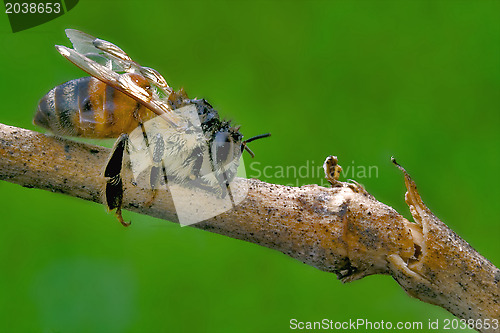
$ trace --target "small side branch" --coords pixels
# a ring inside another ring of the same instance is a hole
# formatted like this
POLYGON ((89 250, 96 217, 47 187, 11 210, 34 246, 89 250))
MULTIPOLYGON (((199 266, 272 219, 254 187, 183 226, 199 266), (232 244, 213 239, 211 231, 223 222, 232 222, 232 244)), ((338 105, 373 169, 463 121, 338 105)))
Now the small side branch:
MULTIPOLYGON (((240 186, 248 187, 248 197, 233 210, 192 226, 257 244, 279 251, 321 270, 334 273, 345 283, 372 274, 389 274, 412 296, 444 308, 460 318, 491 321, 500 319, 500 270, 477 252, 432 214, 422 201, 411 178, 403 169, 407 191, 406 200, 416 223, 410 222, 390 207, 378 201, 359 185, 335 181, 336 165, 326 164, 327 178, 332 184, 332 189, 310 184, 299 188, 271 184, 252 179, 238 179, 240 186)), ((28 187, 58 192, 102 204, 105 179, 102 175, 110 149, 76 142, 0 124, 0 179, 28 187)), ((151 205, 143 205, 151 195, 149 191, 133 185, 131 171, 125 169, 124 180, 125 192, 123 205, 124 209, 176 222, 176 215, 169 191, 159 191, 151 205)), ((498 328, 488 327, 476 328, 479 332, 500 332, 498 328)))

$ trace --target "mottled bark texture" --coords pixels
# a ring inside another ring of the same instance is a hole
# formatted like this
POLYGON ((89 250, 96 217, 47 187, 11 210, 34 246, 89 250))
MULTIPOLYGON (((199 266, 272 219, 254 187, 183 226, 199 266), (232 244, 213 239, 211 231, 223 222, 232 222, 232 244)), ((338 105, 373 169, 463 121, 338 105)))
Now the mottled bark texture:
MULTIPOLYGON (((390 207, 378 201, 359 185, 337 181, 335 176, 338 172, 336 164, 325 163, 325 170, 333 188, 309 185, 298 188, 265 183, 254 179, 238 179, 239 185, 248 187, 248 197, 233 210, 192 226, 275 249, 321 270, 334 273, 345 283, 372 274, 389 274, 412 296, 429 303, 441 306, 461 319, 500 320, 500 271, 432 214, 422 201, 410 176, 402 169, 408 191, 405 197, 416 223, 410 222, 390 207)), ((102 194, 106 181, 102 174, 110 151, 106 148, 84 144, 0 124, 0 179, 19 184, 25 187, 42 189, 66 194, 103 204, 102 194)), ((151 196, 151 191, 133 185, 131 171, 124 168, 124 209, 176 222, 176 216, 170 193, 166 191, 159 192, 150 206, 143 205, 151 196)), ((481 328, 480 332, 496 332, 500 330, 481 328)), ((190 192, 186 190, 187 201, 190 192)))

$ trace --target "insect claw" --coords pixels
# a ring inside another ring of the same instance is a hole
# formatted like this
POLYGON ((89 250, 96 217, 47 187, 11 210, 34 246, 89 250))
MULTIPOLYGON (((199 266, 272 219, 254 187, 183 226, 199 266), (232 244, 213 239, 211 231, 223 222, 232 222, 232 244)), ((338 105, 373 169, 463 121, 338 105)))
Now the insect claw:
POLYGON ((127 227, 131 225, 131 222, 129 221, 124 221, 121 211, 121 207, 118 207, 116 210, 115 214, 121 224, 125 227, 127 227))

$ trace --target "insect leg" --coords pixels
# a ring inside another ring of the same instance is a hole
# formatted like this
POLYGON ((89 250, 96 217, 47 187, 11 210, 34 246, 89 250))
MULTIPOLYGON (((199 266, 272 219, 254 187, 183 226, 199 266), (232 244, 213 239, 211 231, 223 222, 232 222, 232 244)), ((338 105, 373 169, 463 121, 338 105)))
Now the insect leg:
POLYGON ((139 125, 141 128, 141 129, 143 136, 144 139, 147 147, 149 148, 149 141, 144 124, 141 120, 139 123, 139 125))
POLYGON ((223 170, 222 174, 223 176, 226 189, 232 204, 233 208, 236 206, 235 203, 234 199, 230 186, 229 181, 228 181, 226 173, 223 170))
POLYGON ((115 214, 122 225, 129 226, 131 222, 124 222, 121 211, 123 199, 123 183, 121 175, 123 156, 127 146, 128 136, 127 134, 122 134, 115 143, 113 150, 105 169, 104 176, 108 178, 106 185, 105 197, 107 206, 110 211, 116 209, 115 214))
POLYGON ((217 162, 212 159, 212 148, 209 144, 209 149, 210 163, 212 171, 214 175, 218 181, 221 186, 222 193, 221 197, 225 197, 227 193, 229 197, 233 207, 235 207, 235 203, 234 199, 227 176, 221 165, 221 167, 222 179, 218 179, 221 177, 217 176, 216 167, 216 163, 217 162))
POLYGON ((152 160, 152 165, 150 173, 150 184, 152 192, 150 198, 145 202, 145 206, 151 206, 157 195, 160 185, 164 185, 161 182, 161 177, 163 177, 166 185, 167 181, 166 172, 163 162, 163 157, 165 149, 165 145, 162 136, 158 133, 155 137, 150 140, 148 136, 145 127, 141 121, 140 125, 145 142, 151 156, 152 160), (153 150, 149 149, 152 142, 154 145, 153 150), (161 166, 158 165, 161 163, 161 166))
POLYGON ((165 165, 163 161, 161 161, 161 172, 163 179, 159 178, 160 176, 160 167, 156 166, 153 166, 151 170, 150 178, 150 182, 152 189, 152 194, 150 199, 146 202, 145 201, 145 206, 151 206, 157 195, 158 191, 157 186, 158 184, 163 185, 168 185, 168 181, 166 171, 165 165))
POLYGON ((167 177, 165 165, 163 159, 162 162, 162 168, 163 178, 164 178, 163 180, 165 185, 168 185, 168 179, 167 177))

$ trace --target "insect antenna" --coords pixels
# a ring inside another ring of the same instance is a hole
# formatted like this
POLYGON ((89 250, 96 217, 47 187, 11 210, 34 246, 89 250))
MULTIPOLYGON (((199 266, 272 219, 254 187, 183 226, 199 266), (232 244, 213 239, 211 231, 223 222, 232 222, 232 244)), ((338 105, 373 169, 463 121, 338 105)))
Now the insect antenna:
POLYGON ((271 136, 271 133, 267 133, 259 135, 250 138, 242 142, 243 151, 243 149, 247 151, 253 159, 255 156, 255 155, 247 145, 247 143, 263 138, 271 136))

